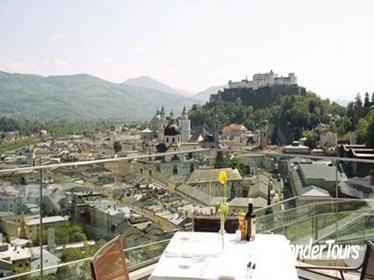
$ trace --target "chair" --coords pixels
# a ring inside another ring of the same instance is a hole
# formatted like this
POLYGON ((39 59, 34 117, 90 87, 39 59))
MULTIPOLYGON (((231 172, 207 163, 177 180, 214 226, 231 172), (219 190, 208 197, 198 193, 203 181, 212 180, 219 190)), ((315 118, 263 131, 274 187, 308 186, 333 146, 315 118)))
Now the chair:
MULTIPOLYGON (((345 279, 344 276, 343 271, 354 271, 356 272, 361 269, 360 280, 374 280, 374 243, 373 243, 369 241, 366 249, 364 259, 361 265, 360 265, 356 267, 348 267, 326 266, 313 266, 301 265, 297 265, 296 268, 301 269, 312 272, 314 272, 313 270, 332 270, 339 271, 341 276, 343 280, 345 279)), ((316 273, 322 275, 329 276, 320 272, 315 272, 316 273)))
POLYGON ((130 280, 126 261, 123 249, 123 242, 121 237, 117 235, 117 237, 108 242, 101 248, 98 251, 94 256, 90 264, 93 277, 94 280, 130 280))
MULTIPOLYGON (((197 216, 193 217, 193 231, 200 232, 219 232, 220 228, 220 217, 218 216, 197 216)), ((225 229, 227 233, 235 233, 239 226, 238 219, 237 217, 228 216, 225 222, 225 229)))

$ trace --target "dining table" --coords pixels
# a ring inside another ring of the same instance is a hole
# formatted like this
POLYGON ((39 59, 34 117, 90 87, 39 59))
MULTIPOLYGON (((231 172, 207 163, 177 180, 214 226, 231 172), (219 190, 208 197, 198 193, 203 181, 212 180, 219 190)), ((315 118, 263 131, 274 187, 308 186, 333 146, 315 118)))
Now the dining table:
POLYGON ((156 266, 151 275, 150 280, 190 280, 194 279, 205 280, 243 280, 247 279, 260 280, 269 280, 276 279, 295 280, 299 279, 295 268, 296 260, 289 245, 289 241, 283 235, 269 234, 257 234, 253 241, 240 240, 239 234, 224 234, 222 239, 222 234, 211 232, 176 232, 161 256, 156 266))

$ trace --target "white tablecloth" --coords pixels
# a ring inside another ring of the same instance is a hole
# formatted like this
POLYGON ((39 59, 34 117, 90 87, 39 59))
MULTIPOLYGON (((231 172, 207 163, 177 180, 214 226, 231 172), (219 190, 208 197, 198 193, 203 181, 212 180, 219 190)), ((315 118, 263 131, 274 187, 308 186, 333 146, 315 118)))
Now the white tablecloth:
POLYGON ((242 279, 264 280, 281 279, 289 280, 298 279, 295 267, 295 259, 289 246, 287 239, 281 235, 267 235, 257 234, 255 240, 250 242, 237 240, 236 234, 226 234, 224 239, 225 243, 224 250, 222 250, 221 239, 219 233, 187 232, 177 232, 172 239, 165 250, 150 278, 151 280, 172 279, 178 280, 187 279, 233 279, 237 280, 242 279), (256 264, 254 269, 246 269, 249 262, 256 264))

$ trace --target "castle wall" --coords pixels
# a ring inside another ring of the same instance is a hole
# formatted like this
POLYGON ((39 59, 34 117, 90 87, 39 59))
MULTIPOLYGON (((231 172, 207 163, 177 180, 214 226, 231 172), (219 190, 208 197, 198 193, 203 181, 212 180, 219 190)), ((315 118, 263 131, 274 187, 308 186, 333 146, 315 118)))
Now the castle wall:
POLYGON ((229 84, 229 88, 233 89, 242 88, 254 89, 255 90, 262 87, 277 85, 293 85, 297 84, 297 79, 294 73, 289 73, 287 77, 278 77, 276 73, 271 72, 262 74, 254 74, 253 76, 253 80, 251 81, 246 80, 238 81, 229 81, 228 86, 229 84))

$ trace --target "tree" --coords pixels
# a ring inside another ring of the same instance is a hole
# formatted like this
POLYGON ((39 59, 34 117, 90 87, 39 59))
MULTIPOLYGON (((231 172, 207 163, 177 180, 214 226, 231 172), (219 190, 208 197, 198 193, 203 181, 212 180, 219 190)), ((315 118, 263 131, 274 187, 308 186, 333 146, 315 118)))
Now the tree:
POLYGON ((334 121, 330 121, 329 126, 329 128, 330 132, 335 133, 337 133, 337 126, 335 122, 334 121))
MULTIPOLYGON (((81 226, 73 224, 62 224, 55 227, 55 241, 57 245, 64 245, 70 243, 85 241, 87 240, 87 237, 83 230, 81 226)), ((47 244, 47 229, 43 229, 42 236, 43 244, 47 244)), ((34 243, 39 246, 40 244, 40 239, 38 234, 34 243)))
POLYGON ((347 106, 346 113, 349 118, 353 120, 354 114, 354 104, 353 102, 349 102, 347 106))
POLYGON ((12 131, 19 130, 20 127, 19 126, 18 122, 13 119, 5 117, 0 117, 0 131, 12 131))
POLYGON ((67 243, 72 243, 79 242, 87 240, 86 234, 84 233, 82 228, 80 227, 82 226, 71 224, 73 225, 61 225, 57 227, 56 228, 56 244, 61 245, 63 245, 67 243))
POLYGON ((370 107, 370 103, 369 94, 368 92, 365 93, 364 102, 364 106, 365 108, 369 108, 370 107))
POLYGON ((369 115, 369 121, 367 131, 367 143, 370 147, 374 148, 374 113, 373 113, 369 115))
MULTIPOLYGON (((89 262, 86 261, 78 263, 73 266, 72 265, 60 267, 58 270, 55 279, 59 280, 74 279, 91 279, 92 277, 90 269, 89 262)), ((84 242, 84 246, 81 248, 68 248, 64 249, 61 259, 63 262, 67 262, 77 260, 84 258, 91 257, 103 246, 106 244, 105 240, 99 239, 93 247, 86 242, 84 242)))
POLYGON ((345 116, 347 117, 344 117, 339 126, 337 132, 338 132, 338 136, 342 136, 351 131, 352 127, 352 123, 349 117, 345 116))
POLYGON ((358 124, 360 119, 365 115, 365 112, 361 98, 361 97, 359 92, 355 98, 354 106, 353 111, 353 115, 352 120, 355 125, 357 125, 358 124))
POLYGON ((356 97, 355 98, 355 107, 360 108, 362 108, 362 101, 360 93, 357 93, 356 97))
MULTIPOLYGON (((270 139, 276 143, 285 144, 300 138, 302 135, 303 131, 315 128, 318 123, 330 123, 332 116, 340 115, 341 119, 345 115, 352 119, 355 113, 364 112, 360 95, 356 100, 357 105, 361 109, 356 111, 356 107, 355 102, 352 102, 350 112, 346 114, 345 108, 336 103, 321 99, 319 96, 312 92, 308 92, 305 94, 291 94, 281 93, 274 96, 268 93, 266 89, 261 89, 261 94, 255 94, 252 92, 246 93, 239 91, 231 91, 223 98, 216 102, 209 102, 202 106, 193 106, 189 113, 193 128, 204 124, 211 128, 212 122, 212 116, 218 112, 221 127, 234 123, 244 124, 249 129, 256 130, 261 122, 266 118, 269 122, 270 139)), ((358 123, 358 118, 354 125, 358 123)))
POLYGON ((357 139, 357 140, 359 144, 363 144, 367 142, 368 139, 367 138, 368 125, 369 125, 367 120, 365 118, 361 118, 358 123, 356 131, 357 139))
POLYGON ((117 142, 116 140, 113 144, 113 148, 116 154, 117 153, 119 152, 122 151, 122 146, 121 142, 117 140, 117 142))
POLYGON ((77 260, 81 259, 85 257, 85 255, 80 248, 65 248, 61 257, 61 260, 64 262, 68 262, 77 260))
POLYGON ((222 151, 217 151, 217 153, 214 167, 217 168, 224 168, 225 166, 225 161, 224 156, 222 151))
POLYGON ((306 139, 304 143, 307 146, 311 149, 313 149, 317 147, 318 141, 318 136, 315 132, 314 130, 309 130, 304 132, 304 136, 306 139))
POLYGON ((370 112, 368 115, 360 120, 356 133, 358 135, 358 139, 359 143, 364 143, 373 148, 374 148, 374 111, 370 112))

